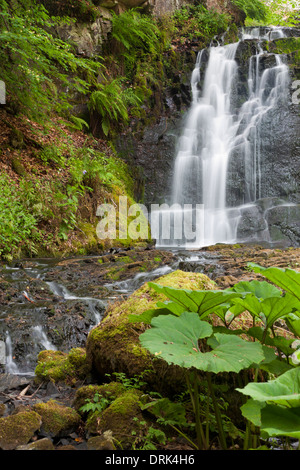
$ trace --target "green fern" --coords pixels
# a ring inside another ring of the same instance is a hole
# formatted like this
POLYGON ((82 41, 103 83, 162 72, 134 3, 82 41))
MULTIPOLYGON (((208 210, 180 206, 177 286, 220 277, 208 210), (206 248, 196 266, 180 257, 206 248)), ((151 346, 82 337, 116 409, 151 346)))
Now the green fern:
POLYGON ((156 24, 154 19, 146 15, 140 14, 136 9, 131 9, 119 15, 114 14, 112 20, 112 37, 121 43, 128 51, 132 49, 143 49, 152 52, 158 49, 160 32, 156 24))
POLYGON ((268 10, 267 6, 261 1, 259 0, 233 0, 233 3, 238 7, 245 13, 247 17, 258 21, 263 21, 265 20, 267 16, 268 10))
POLYGON ((113 124, 121 123, 127 123, 129 119, 129 115, 128 110, 130 106, 137 106, 141 101, 139 97, 134 93, 133 89, 123 87, 124 78, 117 78, 98 85, 98 89, 91 94, 89 105, 89 109, 92 111, 97 111, 102 119, 102 128, 103 132, 107 137, 113 124))

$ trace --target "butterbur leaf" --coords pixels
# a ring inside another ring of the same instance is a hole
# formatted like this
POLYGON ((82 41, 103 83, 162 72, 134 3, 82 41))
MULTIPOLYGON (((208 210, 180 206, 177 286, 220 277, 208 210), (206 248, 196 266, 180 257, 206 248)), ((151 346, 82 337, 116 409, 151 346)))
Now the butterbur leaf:
POLYGON ((248 399, 246 403, 245 404, 241 406, 241 411, 243 416, 250 421, 256 426, 260 427, 261 425, 261 409, 265 407, 265 403, 262 403, 252 399, 248 399))
POLYGON ((248 294, 243 298, 232 299, 235 304, 243 306, 246 311, 250 312, 254 316, 260 318, 264 323, 267 328, 271 327, 279 318, 283 318, 292 312, 294 308, 296 308, 298 304, 298 300, 290 294, 287 294, 283 297, 267 297, 261 301, 256 297, 252 294, 248 294))
POLYGON ((265 268, 253 263, 246 264, 255 272, 261 274, 279 287, 283 289, 296 297, 300 302, 300 272, 287 268, 285 269, 274 267, 265 268))
POLYGON ((164 359, 169 363, 175 364, 185 368, 196 368, 200 370, 216 373, 223 372, 238 372, 254 363, 260 363, 264 358, 263 349, 259 343, 247 342, 238 337, 230 335, 217 333, 212 337, 213 330, 210 324, 204 321, 200 320, 198 314, 191 312, 183 312, 180 317, 174 317, 173 315, 161 316, 154 318, 151 324, 152 328, 148 330, 140 336, 141 344, 153 354, 164 359), (209 338, 208 342, 212 349, 211 351, 203 353, 200 351, 198 339, 209 338))
POLYGON ((242 281, 236 284, 231 288, 228 289, 228 291, 242 293, 240 294, 247 293, 251 293, 255 295, 259 299, 265 299, 269 297, 280 297, 282 293, 281 290, 269 283, 270 282, 264 281, 253 280, 251 281, 242 281))
POLYGON ((165 315, 170 314, 170 310, 169 310, 165 308, 159 308, 155 309, 150 309, 145 311, 141 314, 140 315, 132 314, 128 316, 128 321, 131 323, 139 323, 143 322, 145 324, 151 324, 152 319, 160 315, 165 315))
POLYGON ((216 307, 217 307, 240 295, 239 293, 224 291, 217 291, 211 290, 207 291, 180 289, 161 285, 150 282, 149 285, 151 287, 156 291, 163 294, 172 301, 180 305, 184 310, 199 313, 200 318, 204 318, 214 311, 216 307))
POLYGON ((263 383, 249 383, 242 389, 236 389, 240 392, 251 397, 255 400, 262 402, 275 404, 287 407, 300 407, 300 368, 298 367, 286 372, 277 378, 273 380, 263 383))
POLYGON ((300 407, 284 408, 280 406, 272 405, 268 405, 261 410, 261 431, 266 432, 270 437, 281 436, 286 436, 298 439, 300 438, 300 407))

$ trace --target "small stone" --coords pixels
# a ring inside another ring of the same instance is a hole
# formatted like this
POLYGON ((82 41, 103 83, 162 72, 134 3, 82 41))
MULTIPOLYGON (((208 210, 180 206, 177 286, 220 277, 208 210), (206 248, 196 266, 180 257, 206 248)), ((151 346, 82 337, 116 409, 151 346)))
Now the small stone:
POLYGON ((89 450, 114 450, 116 449, 112 441, 108 439, 103 436, 96 436, 89 438, 87 443, 88 449, 89 450))
POLYGON ((51 439, 47 438, 42 438, 44 439, 40 439, 34 442, 32 442, 26 445, 19 446, 15 449, 18 450, 53 450, 55 449, 51 439))

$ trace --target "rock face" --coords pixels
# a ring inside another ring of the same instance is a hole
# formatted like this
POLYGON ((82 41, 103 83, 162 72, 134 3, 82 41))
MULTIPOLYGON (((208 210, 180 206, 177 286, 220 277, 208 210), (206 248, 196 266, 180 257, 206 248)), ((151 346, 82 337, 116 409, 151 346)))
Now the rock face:
POLYGON ((111 30, 111 14, 108 9, 99 7, 99 17, 93 22, 79 22, 67 24, 57 29, 57 33, 60 38, 75 45, 79 55, 86 57, 91 57, 100 53, 104 42, 107 38, 108 34, 111 30))

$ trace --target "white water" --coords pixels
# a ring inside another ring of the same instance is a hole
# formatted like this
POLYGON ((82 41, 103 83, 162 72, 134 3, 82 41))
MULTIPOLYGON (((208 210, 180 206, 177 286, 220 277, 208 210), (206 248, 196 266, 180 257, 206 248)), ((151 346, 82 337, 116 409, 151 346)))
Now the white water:
POLYGON ((77 300, 84 301, 87 305, 94 318, 94 323, 96 324, 100 323, 102 317, 97 308, 98 306, 103 312, 106 307, 106 303, 102 300, 89 297, 79 297, 69 292, 66 287, 55 282, 47 282, 47 284, 55 296, 61 297, 66 300, 77 300))
POLYGON ((7 373, 13 374, 17 374, 20 372, 18 367, 16 363, 13 358, 13 354, 11 338, 8 331, 6 333, 6 338, 5 342, 6 348, 6 366, 5 368, 7 373))
MULTIPOLYGON (((196 247, 211 245, 221 242, 226 243, 236 242, 237 229, 241 213, 239 207, 228 207, 226 203, 228 166, 230 161, 237 153, 245 169, 245 180, 240 183, 243 187, 243 199, 240 204, 251 204, 261 197, 260 123, 265 113, 276 105, 277 101, 286 97, 286 89, 289 79, 288 68, 282 61, 279 55, 274 56, 276 61, 273 66, 261 72, 260 61, 264 54, 259 41, 257 45, 257 52, 249 62, 248 86, 249 90, 248 98, 238 111, 233 108, 232 97, 237 79, 238 67, 235 57, 240 42, 224 46, 211 47, 209 51, 209 59, 206 67, 203 87, 201 95, 198 88, 201 77, 201 68, 203 51, 199 53, 191 79, 192 103, 186 121, 184 130, 179 140, 178 151, 175 161, 172 204, 181 205, 183 217, 185 213, 184 204, 202 204, 204 217, 201 242, 196 236, 196 247)), ((187 246, 187 240, 178 240, 158 241, 158 246, 187 246)), ((276 28, 264 33, 264 37, 272 39, 284 36, 281 29, 276 28)), ((241 40, 258 38, 260 33, 258 27, 249 32, 243 34, 241 40)))

